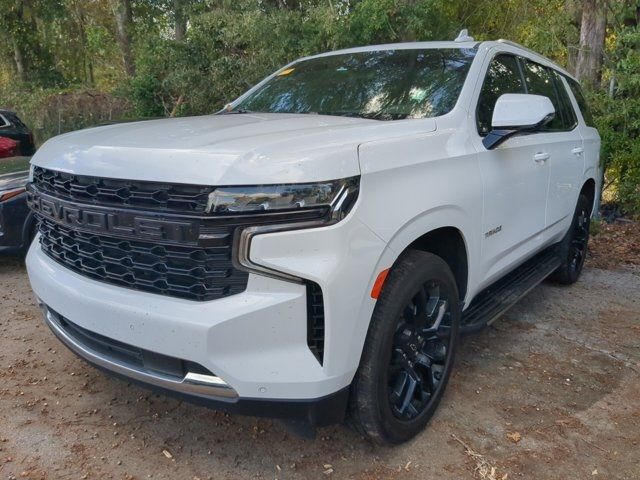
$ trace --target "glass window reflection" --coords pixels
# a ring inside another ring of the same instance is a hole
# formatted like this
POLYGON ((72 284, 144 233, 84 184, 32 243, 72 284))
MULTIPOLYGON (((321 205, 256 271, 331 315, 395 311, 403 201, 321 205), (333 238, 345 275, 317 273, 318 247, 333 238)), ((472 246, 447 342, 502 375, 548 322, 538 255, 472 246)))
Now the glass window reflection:
POLYGON ((408 50, 387 50, 334 55, 301 61, 282 71, 233 108, 242 111, 281 113, 310 113, 359 117, 381 120, 434 117, 447 113, 454 107, 475 54, 473 49, 412 49, 408 50))

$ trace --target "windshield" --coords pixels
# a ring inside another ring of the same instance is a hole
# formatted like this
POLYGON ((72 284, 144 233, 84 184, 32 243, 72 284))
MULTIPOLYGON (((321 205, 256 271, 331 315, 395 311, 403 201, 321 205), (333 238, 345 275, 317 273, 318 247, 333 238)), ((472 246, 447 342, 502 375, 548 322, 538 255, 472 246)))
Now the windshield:
POLYGON ((382 120, 434 117, 447 113, 454 107, 475 54, 472 49, 400 49, 363 52, 326 56, 297 62, 283 70, 232 108, 232 112, 307 113, 361 117, 382 120))

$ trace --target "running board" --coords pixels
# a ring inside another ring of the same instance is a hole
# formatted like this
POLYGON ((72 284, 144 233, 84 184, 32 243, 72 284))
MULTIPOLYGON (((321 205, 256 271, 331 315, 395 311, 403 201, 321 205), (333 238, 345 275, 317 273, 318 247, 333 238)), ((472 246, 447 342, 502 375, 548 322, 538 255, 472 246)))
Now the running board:
POLYGON ((557 253, 557 247, 553 246, 547 249, 532 258, 478 294, 463 313, 462 319, 461 334, 466 334, 478 331, 495 321, 518 301, 557 269, 561 262, 557 253))

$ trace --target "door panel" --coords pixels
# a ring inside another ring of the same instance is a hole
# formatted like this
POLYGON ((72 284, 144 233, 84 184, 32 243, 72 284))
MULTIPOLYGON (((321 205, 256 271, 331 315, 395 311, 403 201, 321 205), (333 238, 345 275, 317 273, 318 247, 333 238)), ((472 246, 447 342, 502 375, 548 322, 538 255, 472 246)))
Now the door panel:
POLYGON ((538 134, 515 136, 494 149, 488 151, 482 144, 482 136, 490 132, 492 115, 497 99, 505 93, 527 93, 521 67, 516 56, 508 53, 498 53, 488 61, 485 78, 478 94, 476 106, 477 147, 484 192, 484 210, 481 236, 483 285, 489 284, 541 248, 546 219, 545 214, 549 176, 549 159, 553 152, 541 147, 538 134))
POLYGON ((531 71, 532 75, 537 73, 537 77, 545 79, 548 83, 541 87, 539 82, 530 86, 528 76, 527 81, 528 88, 546 88, 546 93, 553 98, 553 102, 556 109, 556 116, 554 120, 548 127, 548 132, 540 136, 541 142, 548 146, 552 154, 549 159, 549 185, 546 212, 546 226, 545 243, 552 243, 560 240, 569 227, 574 211, 578 194, 581 188, 582 175, 584 171, 584 148, 583 141, 578 128, 578 119, 570 98, 565 84, 559 74, 547 68, 533 64, 539 71, 531 71))
POLYGON ((552 154, 549 160, 549 192, 546 211, 546 218, 547 232, 544 239, 549 242, 559 241, 568 228, 575 209, 577 198, 581 187, 582 173, 584 169, 584 151, 583 142, 578 130, 564 133, 555 133, 544 135, 550 137, 547 144, 552 154))
POLYGON ((545 225, 545 215, 549 174, 549 161, 543 158, 548 154, 550 159, 554 152, 541 146, 537 134, 510 138, 496 149, 480 152, 479 161, 484 187, 485 214, 483 220, 482 254, 487 276, 486 282, 489 283, 523 259, 540 248, 542 244, 545 225))
POLYGON ((588 177, 594 178, 596 185, 596 199, 601 193, 602 173, 600 163, 600 153, 601 141, 598 132, 594 126, 594 122, 580 86, 576 81, 568 77, 563 77, 563 84, 568 87, 571 94, 571 101, 574 111, 580 116, 581 120, 578 127, 582 140, 584 150, 582 155, 584 164, 581 182, 588 177))

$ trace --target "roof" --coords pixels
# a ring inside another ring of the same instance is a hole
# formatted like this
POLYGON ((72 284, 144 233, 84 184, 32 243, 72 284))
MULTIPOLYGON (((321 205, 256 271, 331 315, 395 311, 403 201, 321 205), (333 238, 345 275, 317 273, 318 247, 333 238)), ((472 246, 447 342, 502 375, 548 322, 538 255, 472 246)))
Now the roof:
POLYGON ((363 46, 331 51, 309 56, 296 60, 297 61, 336 55, 366 52, 386 50, 425 49, 472 49, 500 47, 508 46, 521 51, 521 53, 540 63, 550 67, 571 78, 575 79, 575 77, 553 61, 523 46, 508 40, 500 39, 493 41, 465 41, 461 42, 457 41, 434 41, 412 42, 395 43, 363 46))
POLYGON ((363 46, 331 51, 305 57, 298 60, 307 60, 307 59, 344 54, 367 52, 375 51, 390 50, 433 49, 472 49, 477 47, 482 42, 474 41, 465 42, 443 41, 424 41, 422 42, 412 42, 394 43, 374 45, 363 46))
POLYGON ((486 41, 481 43, 480 47, 487 47, 487 48, 508 46, 521 51, 524 54, 539 63, 548 66, 569 77, 577 81, 574 76, 559 65, 551 60, 534 51, 515 42, 503 39, 500 39, 495 41, 486 41))

